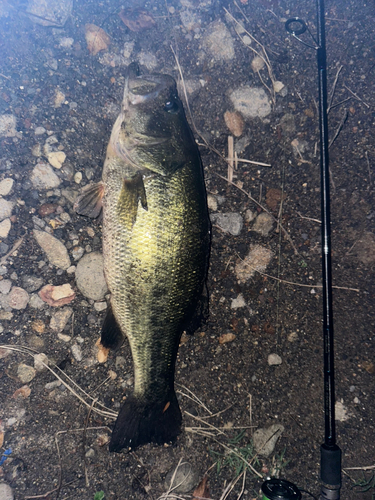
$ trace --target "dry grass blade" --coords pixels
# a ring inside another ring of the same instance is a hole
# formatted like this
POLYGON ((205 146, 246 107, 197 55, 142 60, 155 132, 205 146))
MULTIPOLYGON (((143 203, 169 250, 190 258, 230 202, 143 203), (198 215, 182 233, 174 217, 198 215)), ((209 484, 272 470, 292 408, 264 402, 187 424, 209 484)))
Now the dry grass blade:
POLYGON ((236 20, 224 6, 224 10, 228 16, 240 29, 240 30, 245 32, 249 37, 259 48, 259 50, 255 49, 250 45, 245 44, 240 33, 235 26, 235 30, 237 34, 242 43, 264 62, 268 72, 268 74, 272 84, 272 89, 266 84, 261 76, 259 70, 257 73, 260 79, 262 84, 267 90, 270 94, 273 103, 275 104, 276 101, 275 96, 274 85, 276 81, 268 55, 264 46, 249 32, 244 28, 240 22, 236 20))
POLYGON ((211 415, 212 415, 212 413, 207 407, 191 390, 184 386, 180 384, 175 384, 177 385, 180 387, 181 387, 186 391, 192 395, 190 396, 186 394, 181 391, 176 391, 179 393, 184 396, 193 401, 199 405, 206 411, 211 415))
MULTIPOLYGON (((55 365, 53 365, 54 369, 53 369, 47 364, 42 361, 40 361, 42 365, 52 373, 69 391, 87 407, 92 409, 92 411, 96 413, 109 418, 116 419, 118 414, 114 412, 100 403, 96 403, 104 409, 104 411, 98 408, 93 406, 96 400, 82 389, 81 387, 55 365), (84 396, 92 402, 88 403, 86 400, 83 396, 84 396), (68 384, 62 377, 62 376, 66 378, 69 382, 68 384), (81 392, 82 396, 77 392, 77 390, 81 392), (56 371, 60 372, 61 376, 56 371), (75 388, 71 387, 74 386, 75 388)), ((40 353, 32 349, 24 347, 19 347, 8 345, 0 345, 0 348, 28 355, 34 358, 36 354, 40 353)))

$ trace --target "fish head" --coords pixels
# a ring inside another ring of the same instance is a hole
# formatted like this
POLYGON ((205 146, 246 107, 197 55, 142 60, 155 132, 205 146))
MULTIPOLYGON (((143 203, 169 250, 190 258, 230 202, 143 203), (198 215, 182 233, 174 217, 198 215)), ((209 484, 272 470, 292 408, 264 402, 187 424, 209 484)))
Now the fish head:
POLYGON ((118 132, 115 137, 115 146, 117 153, 133 165, 133 167, 142 172, 147 171, 165 176, 172 174, 188 162, 196 160, 198 149, 186 118, 182 103, 178 96, 176 83, 172 76, 157 74, 143 76, 128 77, 126 81, 121 113, 118 119, 118 132))

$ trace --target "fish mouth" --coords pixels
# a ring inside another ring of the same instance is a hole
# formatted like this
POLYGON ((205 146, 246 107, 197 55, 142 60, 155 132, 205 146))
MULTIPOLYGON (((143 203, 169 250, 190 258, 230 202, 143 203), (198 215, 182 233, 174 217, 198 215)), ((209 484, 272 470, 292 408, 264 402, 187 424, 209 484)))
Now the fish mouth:
MULTIPOLYGON (((172 78, 167 75, 153 74, 148 75, 136 76, 127 76, 125 84, 122 107, 122 113, 125 120, 132 108, 153 100, 157 98, 161 92, 171 85, 172 78)), ((137 132, 133 134, 132 141, 134 145, 151 146, 158 145, 166 141, 169 138, 157 135, 144 134, 137 132)))
POLYGON ((162 91, 170 85, 170 78, 166 75, 152 74, 154 75, 144 75, 136 77, 129 77, 126 79, 124 91, 123 102, 125 106, 126 104, 135 106, 157 98, 161 91, 162 91))

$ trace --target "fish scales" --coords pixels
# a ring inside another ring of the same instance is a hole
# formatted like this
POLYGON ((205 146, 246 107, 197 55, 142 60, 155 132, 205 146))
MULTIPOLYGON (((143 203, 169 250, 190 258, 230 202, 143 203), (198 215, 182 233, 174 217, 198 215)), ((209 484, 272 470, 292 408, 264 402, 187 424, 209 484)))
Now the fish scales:
POLYGON ((75 208, 82 215, 97 217, 103 206, 103 250, 105 275, 111 295, 110 306, 103 324, 101 342, 104 347, 116 347, 125 335, 129 339, 134 367, 134 393, 126 399, 121 409, 112 434, 109 451, 119 451, 124 448, 133 448, 148 442, 162 443, 175 439, 180 431, 181 414, 174 388, 174 372, 180 338, 183 330, 194 331, 205 314, 207 299, 204 288, 208 264, 210 237, 210 227, 203 173, 199 152, 177 93, 175 80, 168 75, 148 75, 137 78, 133 75, 126 78, 122 110, 113 127, 100 184, 90 186, 76 199, 75 208))

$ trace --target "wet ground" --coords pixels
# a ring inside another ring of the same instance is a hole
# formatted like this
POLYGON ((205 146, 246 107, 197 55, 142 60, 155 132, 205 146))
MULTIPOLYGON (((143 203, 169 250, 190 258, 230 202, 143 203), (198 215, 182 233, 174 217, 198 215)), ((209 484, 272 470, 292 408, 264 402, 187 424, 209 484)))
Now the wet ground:
MULTIPOLYGON (((185 80, 192 85, 189 101, 202 157, 212 213, 239 213, 244 224, 238 235, 229 234, 213 223, 209 277, 210 311, 209 322, 192 337, 184 337, 178 355, 176 380, 185 429, 174 445, 161 447, 148 445, 128 454, 109 454, 107 445, 114 419, 95 413, 91 399, 80 400, 63 385, 46 385, 57 380, 49 370, 35 372, 30 380, 20 377, 19 364, 34 365, 31 354, 1 349, 0 369, 0 450, 10 453, 0 467, 1 479, 12 487, 15 498, 91 499, 102 490, 106 499, 156 499, 165 492, 164 478, 180 459, 189 462, 200 478, 207 472, 211 498, 218 499, 240 472, 232 449, 251 462, 261 477, 281 467, 280 476, 317 496, 320 490, 319 461, 324 432, 322 384, 322 298, 321 294, 319 133, 317 109, 317 75, 315 50, 301 44, 285 32, 284 21, 293 15, 305 19, 315 34, 315 3, 277 0, 254 0, 237 4, 209 2, 149 3, 144 6, 156 23, 131 32, 121 19, 115 2, 76 2, 64 28, 41 26, 23 14, 24 3, 16 10, 3 1, 0 36, 0 115, 11 115, 15 121, 0 136, 0 178, 15 181, 4 198, 12 203, 8 228, 0 242, 2 295, 9 293, 6 283, 29 292, 27 304, 2 300, 0 344, 41 352, 80 388, 115 413, 123 396, 132 391, 132 358, 126 344, 103 364, 96 363, 95 345, 104 313, 77 290, 74 274, 51 265, 34 237, 33 230, 47 230, 65 245, 73 263, 78 246, 88 253, 101 250, 101 225, 74 214, 72 201, 83 184, 100 179, 105 149, 122 98, 124 68, 132 60, 140 60, 142 68, 179 76, 171 46, 178 55, 185 80), (229 95, 244 84, 264 89, 272 107, 267 117, 245 118, 244 131, 234 142, 239 158, 267 163, 271 168, 240 162, 230 185, 227 181, 228 130, 223 113, 234 110, 229 95), (77 296, 69 305, 74 311, 58 335, 49 324, 57 309, 30 299, 44 286, 70 284, 77 296), (61 170, 51 167, 58 179, 56 187, 46 188, 32 181, 32 172, 40 158, 46 163, 44 144, 51 135, 57 137, 56 150, 66 154, 61 170), (266 48, 273 78, 285 85, 283 92, 273 94, 269 70, 253 71, 251 64, 254 54, 240 39, 237 24, 224 12, 224 7, 266 48), (255 243, 274 252, 265 272, 240 283, 234 270, 255 243), (285 427, 270 458, 256 456, 250 445, 253 431, 278 423, 285 427), (227 27, 234 51, 227 59, 210 54, 205 37, 219 20, 227 27), (84 36, 87 22, 100 27, 111 37, 109 47, 91 56, 84 36), (281 223, 288 236, 275 222, 267 236, 254 232, 251 218, 266 209, 281 223), (269 365, 269 354, 278 354, 277 365, 269 365), (209 435, 206 422, 216 427, 209 435), (47 204, 55 206, 48 214, 47 204)), ((375 492, 374 396, 375 358, 374 312, 375 216, 374 204, 375 160, 374 124, 375 102, 372 83, 375 69, 374 34, 375 4, 347 0, 339 2, 327 1, 328 88, 332 98, 329 116, 330 136, 333 282, 335 286, 333 299, 336 346, 337 440, 343 455, 342 499, 370 499, 375 492)), ((261 479, 248 469, 225 498, 257 498, 261 479)), ((303 41, 314 43, 306 32, 303 41)))

